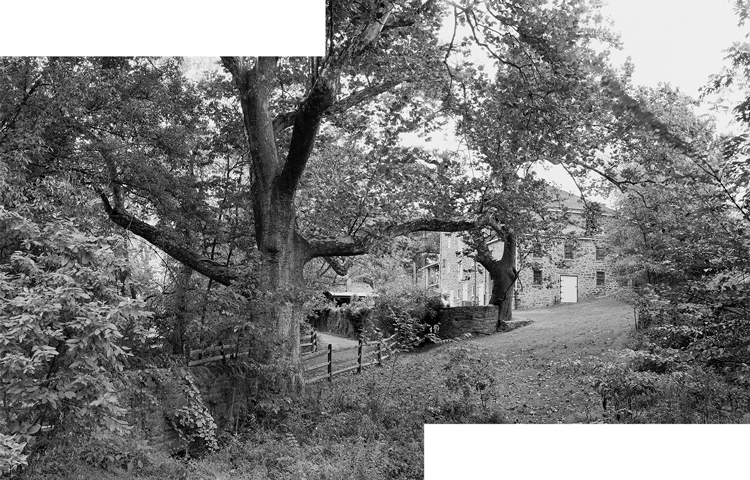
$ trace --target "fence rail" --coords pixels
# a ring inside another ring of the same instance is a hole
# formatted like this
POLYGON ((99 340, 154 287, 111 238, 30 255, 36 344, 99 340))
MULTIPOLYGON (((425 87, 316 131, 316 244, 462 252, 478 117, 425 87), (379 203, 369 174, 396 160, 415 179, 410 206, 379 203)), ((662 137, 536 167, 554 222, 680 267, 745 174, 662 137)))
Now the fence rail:
POLYGON ((224 344, 220 341, 217 345, 213 345, 202 349, 193 350, 189 352, 188 366, 195 366, 213 362, 221 361, 223 364, 227 364, 227 360, 236 360, 238 357, 248 355, 250 351, 239 351, 239 347, 238 344, 224 344), (218 352, 218 355, 209 355, 214 352, 218 352))
POLYGON ((382 362, 394 354, 392 349, 395 342, 395 335, 386 339, 375 341, 367 342, 360 340, 357 346, 334 350, 330 343, 325 351, 317 353, 312 356, 305 357, 304 362, 308 362, 313 359, 321 357, 325 355, 328 360, 324 363, 306 366, 303 371, 304 374, 325 368, 327 373, 304 380, 306 384, 310 384, 327 379, 330 383, 334 376, 353 371, 357 373, 361 373, 363 368, 374 365, 382 365, 382 362), (347 364, 353 359, 344 359, 337 362, 334 361, 334 354, 340 354, 357 349, 356 363, 352 364, 347 364), (375 347, 368 352, 366 350, 369 347, 375 347), (368 356, 373 359, 368 361, 368 356), (334 367, 343 367, 337 369, 334 367))
MULTIPOLYGON (((330 344, 322 351, 318 351, 318 343, 317 332, 313 331, 310 335, 303 335, 300 339, 300 354, 303 365, 303 375, 325 368, 327 373, 304 380, 308 384, 327 379, 331 381, 334 376, 353 371, 360 373, 366 367, 374 365, 382 365, 382 362, 393 355, 393 347, 395 343, 395 335, 385 339, 367 342, 360 340, 357 346, 334 350, 330 344), (346 358, 336 361, 333 357, 357 349, 356 359, 346 358), (314 365, 309 365, 310 361, 326 356, 326 362, 314 365), (355 360, 355 364, 350 364, 351 360, 355 360), (301 351, 309 348, 308 352, 301 351)), ((196 366, 214 362, 219 362, 226 364, 228 360, 235 360, 241 356, 249 355, 249 350, 240 351, 238 343, 226 344, 220 343, 201 349, 192 350, 189 355, 188 366, 196 366)))
POLYGON ((309 335, 303 335, 301 339, 300 348, 300 353, 304 355, 305 354, 315 353, 318 349, 317 333, 314 329, 309 335), (310 352, 302 352, 306 348, 310 348, 310 352), (307 340, 309 337, 309 342, 302 343, 303 340, 307 340))

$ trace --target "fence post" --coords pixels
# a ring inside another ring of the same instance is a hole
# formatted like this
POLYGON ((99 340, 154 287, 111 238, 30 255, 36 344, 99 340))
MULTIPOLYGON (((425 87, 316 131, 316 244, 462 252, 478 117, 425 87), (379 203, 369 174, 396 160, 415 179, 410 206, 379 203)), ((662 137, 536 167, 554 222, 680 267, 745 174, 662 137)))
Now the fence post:
POLYGON ((317 339, 317 333, 314 329, 311 334, 311 342, 312 344, 311 349, 314 353, 315 352, 318 350, 317 339))
POLYGON ((382 352, 381 348, 382 340, 378 340, 377 347, 377 364, 380 366, 382 366, 382 352))
POLYGON ((357 345, 357 373, 362 373, 362 340, 360 337, 359 341, 359 345, 357 345))
POLYGON ((327 366, 328 380, 330 383, 332 380, 332 345, 328 343, 327 350, 327 358, 328 362, 327 366))

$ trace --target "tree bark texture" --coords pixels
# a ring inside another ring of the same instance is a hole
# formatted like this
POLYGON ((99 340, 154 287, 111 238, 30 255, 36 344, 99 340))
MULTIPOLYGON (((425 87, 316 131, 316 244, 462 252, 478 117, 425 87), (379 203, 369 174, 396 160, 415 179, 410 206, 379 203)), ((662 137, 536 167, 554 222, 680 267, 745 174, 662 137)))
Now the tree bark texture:
POLYGON ((493 285, 489 304, 498 306, 498 329, 502 329, 503 323, 512 320, 512 306, 514 290, 514 285, 517 278, 516 261, 516 240, 514 235, 508 235, 505 240, 504 244, 503 255, 499 260, 493 258, 488 247, 480 248, 477 254, 477 260, 488 272, 493 282, 493 285))

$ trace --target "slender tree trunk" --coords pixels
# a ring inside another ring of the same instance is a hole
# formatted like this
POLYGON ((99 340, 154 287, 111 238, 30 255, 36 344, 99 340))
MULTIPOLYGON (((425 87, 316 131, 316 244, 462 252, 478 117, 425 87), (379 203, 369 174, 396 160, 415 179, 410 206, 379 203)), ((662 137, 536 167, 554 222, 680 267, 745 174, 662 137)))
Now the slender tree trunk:
POLYGON ((189 266, 182 265, 175 279, 175 288, 174 299, 172 304, 174 309, 174 323, 171 335, 172 353, 181 355, 185 353, 187 326, 189 322, 187 305, 193 271, 189 266))

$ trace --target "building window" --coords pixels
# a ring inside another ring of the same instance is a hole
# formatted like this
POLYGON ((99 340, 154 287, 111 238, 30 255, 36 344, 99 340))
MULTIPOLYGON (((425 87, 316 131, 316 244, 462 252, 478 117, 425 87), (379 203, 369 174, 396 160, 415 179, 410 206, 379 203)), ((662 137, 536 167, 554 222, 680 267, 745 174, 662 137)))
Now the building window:
POLYGON ((539 258, 543 256, 543 252, 541 243, 536 243, 533 245, 532 252, 532 256, 536 258, 539 258))
POLYGON ((574 244, 569 242, 566 242, 564 246, 564 258, 567 259, 573 259, 574 257, 574 244))
POLYGON ((595 246, 596 252, 596 259, 597 261, 601 261, 605 260, 606 255, 604 249, 598 246, 595 246))
POLYGON ((535 269, 537 268, 533 269, 533 285, 542 285, 542 270, 540 269, 535 269))
POLYGON ((428 268, 427 271, 427 286, 435 286, 439 285, 439 268, 428 268))
POLYGON ((596 274, 596 285, 599 286, 604 286, 605 284, 605 272, 601 271, 597 271, 596 274))

